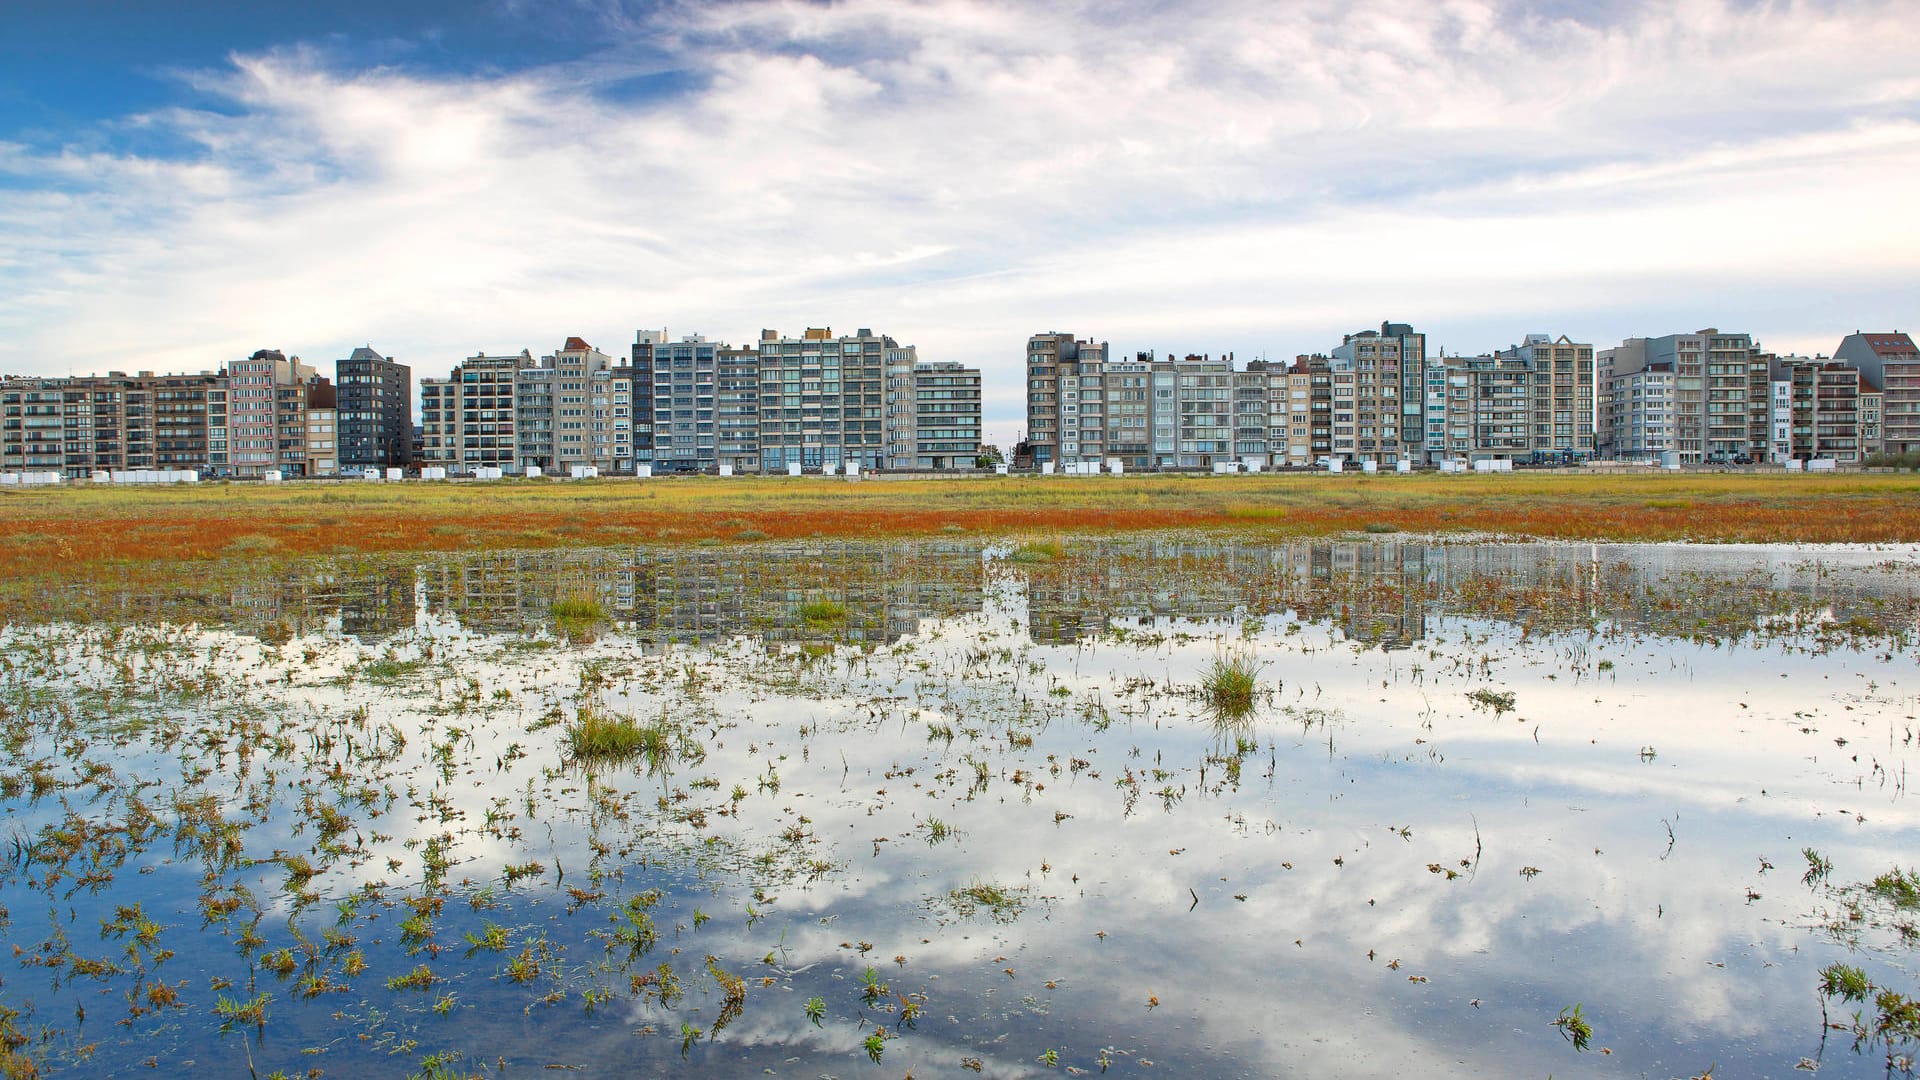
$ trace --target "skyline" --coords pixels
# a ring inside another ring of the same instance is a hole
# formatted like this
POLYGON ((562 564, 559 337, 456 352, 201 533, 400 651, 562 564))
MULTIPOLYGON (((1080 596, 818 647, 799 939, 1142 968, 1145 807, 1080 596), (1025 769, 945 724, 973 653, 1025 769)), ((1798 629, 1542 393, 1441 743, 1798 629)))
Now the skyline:
POLYGON ((488 6, 323 4, 290 13, 217 3, 157 15, 140 5, 28 3, 8 15, 0 56, 0 372, 208 369, 274 347, 323 364, 367 343, 430 377, 477 352, 548 351, 570 334, 622 356, 641 327, 749 344, 762 328, 871 327, 940 360, 983 369, 987 441, 1007 446, 1024 422, 1023 343, 1042 329, 1111 341, 1117 355, 1147 349, 1289 359, 1391 318, 1424 330, 1436 351, 1492 351, 1537 330, 1596 344, 1715 326, 1752 333, 1775 352, 1828 352, 1851 329, 1910 329, 1920 270, 1920 214, 1906 193, 1920 156, 1919 37, 1894 4, 1629 4, 1091 5, 1074 9, 979 3, 501 3, 488 6))

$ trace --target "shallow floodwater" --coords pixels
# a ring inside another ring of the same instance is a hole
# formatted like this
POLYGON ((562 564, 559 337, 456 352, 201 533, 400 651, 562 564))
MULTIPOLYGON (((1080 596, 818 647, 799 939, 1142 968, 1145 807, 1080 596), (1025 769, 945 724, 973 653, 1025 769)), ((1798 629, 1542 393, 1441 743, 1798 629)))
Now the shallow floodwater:
POLYGON ((705 1073, 718 1076, 1347 1075, 1882 1075, 1915 1048, 1844 1031, 1858 1006, 1820 997, 1822 967, 1843 961, 1899 995, 1919 994, 1912 911, 1860 884, 1920 861, 1920 818, 1907 788, 1920 726, 1920 553, 1916 549, 1249 542, 1194 535, 1026 545, 817 543, 437 557, 427 562, 312 564, 234 584, 143 595, 89 588, 95 618, 0 630, 0 1034, 16 1058, 75 1075, 432 1075, 705 1073), (649 737, 631 758, 581 756, 568 735, 584 718, 632 718, 649 737), (1202 682, 1220 661, 1258 672, 1251 714, 1231 717, 1206 700, 1202 682))

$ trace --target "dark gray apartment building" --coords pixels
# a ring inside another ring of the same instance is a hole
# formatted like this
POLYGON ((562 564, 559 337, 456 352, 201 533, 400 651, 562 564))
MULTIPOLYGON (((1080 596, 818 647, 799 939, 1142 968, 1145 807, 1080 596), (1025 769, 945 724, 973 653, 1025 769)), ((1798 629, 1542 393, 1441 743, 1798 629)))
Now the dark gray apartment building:
POLYGON ((404 467, 411 463, 412 435, 412 384, 410 367, 388 358, 369 347, 357 347, 348 358, 337 362, 338 436, 339 464, 341 468, 404 467))

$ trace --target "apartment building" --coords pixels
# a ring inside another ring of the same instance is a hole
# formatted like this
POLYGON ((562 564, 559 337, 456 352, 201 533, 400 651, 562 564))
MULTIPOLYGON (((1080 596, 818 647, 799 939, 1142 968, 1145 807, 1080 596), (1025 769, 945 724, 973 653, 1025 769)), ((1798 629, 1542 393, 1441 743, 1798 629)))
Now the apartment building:
POLYGON ((1532 463, 1568 463, 1590 459, 1595 455, 1597 411, 1595 350, 1591 345, 1537 333, 1526 335, 1521 343, 1489 355, 1470 357, 1438 357, 1426 361, 1426 449, 1431 454, 1463 459, 1495 458, 1532 463))
POLYGON ((719 351, 723 346, 700 335, 685 335, 678 341, 670 341, 666 329, 638 331, 633 354, 635 380, 648 400, 649 458, 656 472, 712 472, 717 462, 716 400, 719 351))
POLYGON ((148 371, 131 376, 115 371, 103 377, 5 379, 0 386, 0 471, 57 471, 70 478, 88 477, 95 471, 149 468, 198 469, 208 463, 209 403, 221 381, 214 373, 157 376, 148 371))
POLYGON ((274 413, 276 466, 284 478, 309 477, 323 475, 316 470, 323 466, 331 473, 337 465, 337 454, 330 448, 318 461, 314 458, 309 441, 311 418, 315 413, 324 413, 329 434, 337 414, 337 395, 330 381, 316 374, 274 387, 274 413))
POLYGON ((1351 389, 1351 394, 1335 394, 1339 401, 1349 404, 1335 406, 1333 453, 1347 460, 1391 463, 1404 456, 1412 460, 1425 460, 1426 339, 1408 324, 1383 322, 1379 330, 1365 330, 1345 335, 1341 345, 1333 349, 1328 359, 1336 390, 1351 389))
POLYGON ((913 468, 917 454, 919 412, 916 373, 918 365, 916 348, 886 349, 883 354, 886 374, 885 412, 886 430, 886 466, 890 468, 913 468))
POLYGON ((1682 464, 1764 460, 1770 438, 1770 359, 1747 334, 1724 333, 1711 328, 1692 334, 1669 335, 1649 341, 1650 354, 1657 359, 1674 359, 1676 430, 1682 464))
POLYGON ((411 463, 413 382, 410 367, 377 353, 370 345, 354 348, 348 357, 336 363, 337 436, 339 465, 347 469, 404 467, 411 463))
POLYGON ((476 467, 496 467, 512 475, 536 466, 544 473, 564 475, 575 466, 592 466, 603 472, 631 471, 635 461, 633 371, 577 337, 569 337, 558 351, 536 360, 527 349, 512 355, 476 354, 455 367, 447 379, 421 379, 421 464, 443 466, 455 474, 470 474, 476 467))
POLYGON ((208 466, 216 451, 221 465, 225 464, 225 392, 222 377, 209 371, 193 375, 111 374, 71 378, 8 378, 0 382, 0 471, 58 471, 70 478, 85 478, 94 472, 133 469, 198 469, 208 466))
MULTIPOLYGON (((792 463, 810 470, 855 463, 867 470, 880 468, 886 454, 885 406, 887 350, 901 348, 893 339, 862 328, 853 335, 835 336, 829 328, 809 328, 798 338, 784 336, 774 329, 763 330, 758 344, 760 417, 758 438, 763 472, 782 472, 792 463)), ((656 413, 656 443, 659 423, 656 413)))
POLYGON ((421 379, 422 464, 446 467, 450 474, 470 474, 478 467, 495 467, 519 473, 518 396, 521 372, 538 366, 528 350, 518 354, 504 355, 475 354, 454 367, 447 379, 421 379))
POLYGON ((0 471, 60 471, 71 476, 66 470, 65 380, 9 377, 0 386, 0 471))
POLYGON ((634 461, 631 408, 633 394, 631 369, 624 367, 616 374, 612 358, 578 337, 568 337, 559 350, 515 371, 514 423, 517 430, 518 455, 515 472, 537 467, 548 473, 565 474, 577 466, 590 466, 606 472, 631 471, 634 461))
POLYGON ((1649 354, 1647 338, 1629 338, 1619 347, 1600 351, 1596 358, 1597 367, 1608 373, 1607 413, 1603 420, 1610 456, 1623 460, 1658 461, 1663 453, 1677 450, 1678 429, 1675 417, 1675 382, 1674 361, 1670 358, 1655 360, 1649 354))
POLYGON ((1049 331, 1028 338, 1026 358, 1027 388, 1027 442, 1036 464, 1099 461, 1105 456, 1106 440, 1104 370, 1109 351, 1107 343, 1076 339, 1071 332, 1049 331), (1092 393, 1100 403, 1097 414, 1102 420, 1090 454, 1082 444, 1086 428, 1081 422, 1082 393, 1092 393))
POLYGON ((1305 467, 1330 453, 1330 371, 1325 357, 1300 356, 1290 365, 1269 364, 1257 361, 1248 365, 1249 370, 1261 369, 1265 373, 1268 392, 1268 429, 1269 463, 1275 466, 1305 467), (1316 378, 1322 388, 1328 390, 1317 437, 1313 393, 1316 378))
POLYGON ((1860 378, 1859 404, 1858 408, 1860 451, 1863 459, 1882 453, 1885 449, 1884 434, 1884 392, 1872 383, 1863 372, 1860 378))
POLYGON ((1175 392, 1173 413, 1174 451, 1171 455, 1159 435, 1160 417, 1156 416, 1155 456, 1157 465, 1185 468, 1207 468, 1216 463, 1234 461, 1234 376, 1231 356, 1216 359, 1206 355, 1189 355, 1179 362, 1168 361, 1156 366, 1156 375, 1162 365, 1173 372, 1175 392))
POLYGON ((1332 454, 1349 462, 1372 461, 1388 465, 1404 457, 1422 461, 1426 426, 1425 336, 1406 324, 1383 322, 1379 331, 1367 330, 1345 335, 1342 344, 1331 351, 1328 360, 1333 386, 1332 454))
POLYGON ((714 438, 716 462, 729 466, 737 473, 758 472, 761 466, 760 441, 760 350, 751 346, 734 347, 722 344, 716 353, 714 438))
POLYGON ((979 453, 981 429, 981 371, 952 362, 920 363, 914 346, 887 348, 884 354, 887 377, 885 420, 886 448, 882 468, 944 470, 973 469, 979 453))
POLYGON ((1872 332, 1857 331, 1842 340, 1833 357, 1857 368, 1882 397, 1880 426, 1881 446, 1887 452, 1897 454, 1920 451, 1920 352, 1910 335, 1898 331, 1872 332))
MULTIPOLYGON (((1102 413, 1106 425, 1102 445, 1108 461, 1120 463, 1123 468, 1139 470, 1150 467, 1153 459, 1153 353, 1138 353, 1131 359, 1107 359, 1102 361, 1101 370, 1103 400, 1102 413)), ((1104 343, 1099 348, 1102 358, 1107 354, 1104 343)))
POLYGON ((1773 444, 1773 404, 1769 356, 1748 335, 1709 328, 1695 333, 1631 339, 1604 354, 1611 373, 1609 416, 1614 456, 1627 458, 1668 451, 1676 451, 1682 464, 1767 460, 1773 444), (1643 390, 1661 392, 1657 398, 1631 396, 1636 384, 1643 390), (1646 405, 1657 402, 1662 408, 1649 416, 1646 405))
POLYGON ((308 409, 305 415, 306 475, 314 477, 332 477, 340 474, 338 420, 339 410, 321 407, 308 409))
POLYGON ((1776 377, 1771 384, 1771 429, 1768 462, 1778 464, 1792 459, 1792 387, 1790 381, 1776 377))
POLYGON ((1770 376, 1774 388, 1772 401, 1785 403, 1787 414, 1786 436, 1783 460, 1830 460, 1841 463, 1859 463, 1870 451, 1863 449, 1860 418, 1862 372, 1845 361, 1823 357, 1784 356, 1770 361, 1770 376))
POLYGON ((231 362, 225 367, 227 468, 233 476, 256 479, 275 469, 285 478, 312 475, 307 453, 307 412, 311 409, 337 409, 337 397, 331 383, 298 357, 263 348, 244 360, 231 362))
POLYGON ((1267 365, 1262 361, 1250 361, 1245 370, 1232 374, 1232 455, 1238 461, 1265 466, 1272 463, 1269 409, 1270 383, 1267 365))

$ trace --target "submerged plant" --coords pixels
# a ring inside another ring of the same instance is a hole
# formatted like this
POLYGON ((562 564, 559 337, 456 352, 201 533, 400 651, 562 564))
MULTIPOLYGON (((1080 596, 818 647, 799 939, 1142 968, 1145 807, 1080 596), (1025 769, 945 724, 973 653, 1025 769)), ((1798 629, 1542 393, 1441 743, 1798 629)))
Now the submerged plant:
POLYGON ((1560 1029, 1563 1036, 1572 1044, 1576 1051, 1585 1052, 1593 1035, 1593 1028, 1583 1015, 1581 1003, 1577 1003, 1570 1007, 1563 1008, 1551 1025, 1560 1029))
POLYGON ((970 885, 950 891, 947 898, 952 910, 963 918, 983 912, 997 922, 1009 922, 1018 917, 1025 905, 1025 889, 1011 889, 997 884, 977 881, 970 885))
POLYGON ((1516 704, 1515 694, 1510 691, 1498 691, 1483 687, 1467 694, 1468 699, 1477 706, 1493 711, 1496 717, 1513 710, 1516 704))

